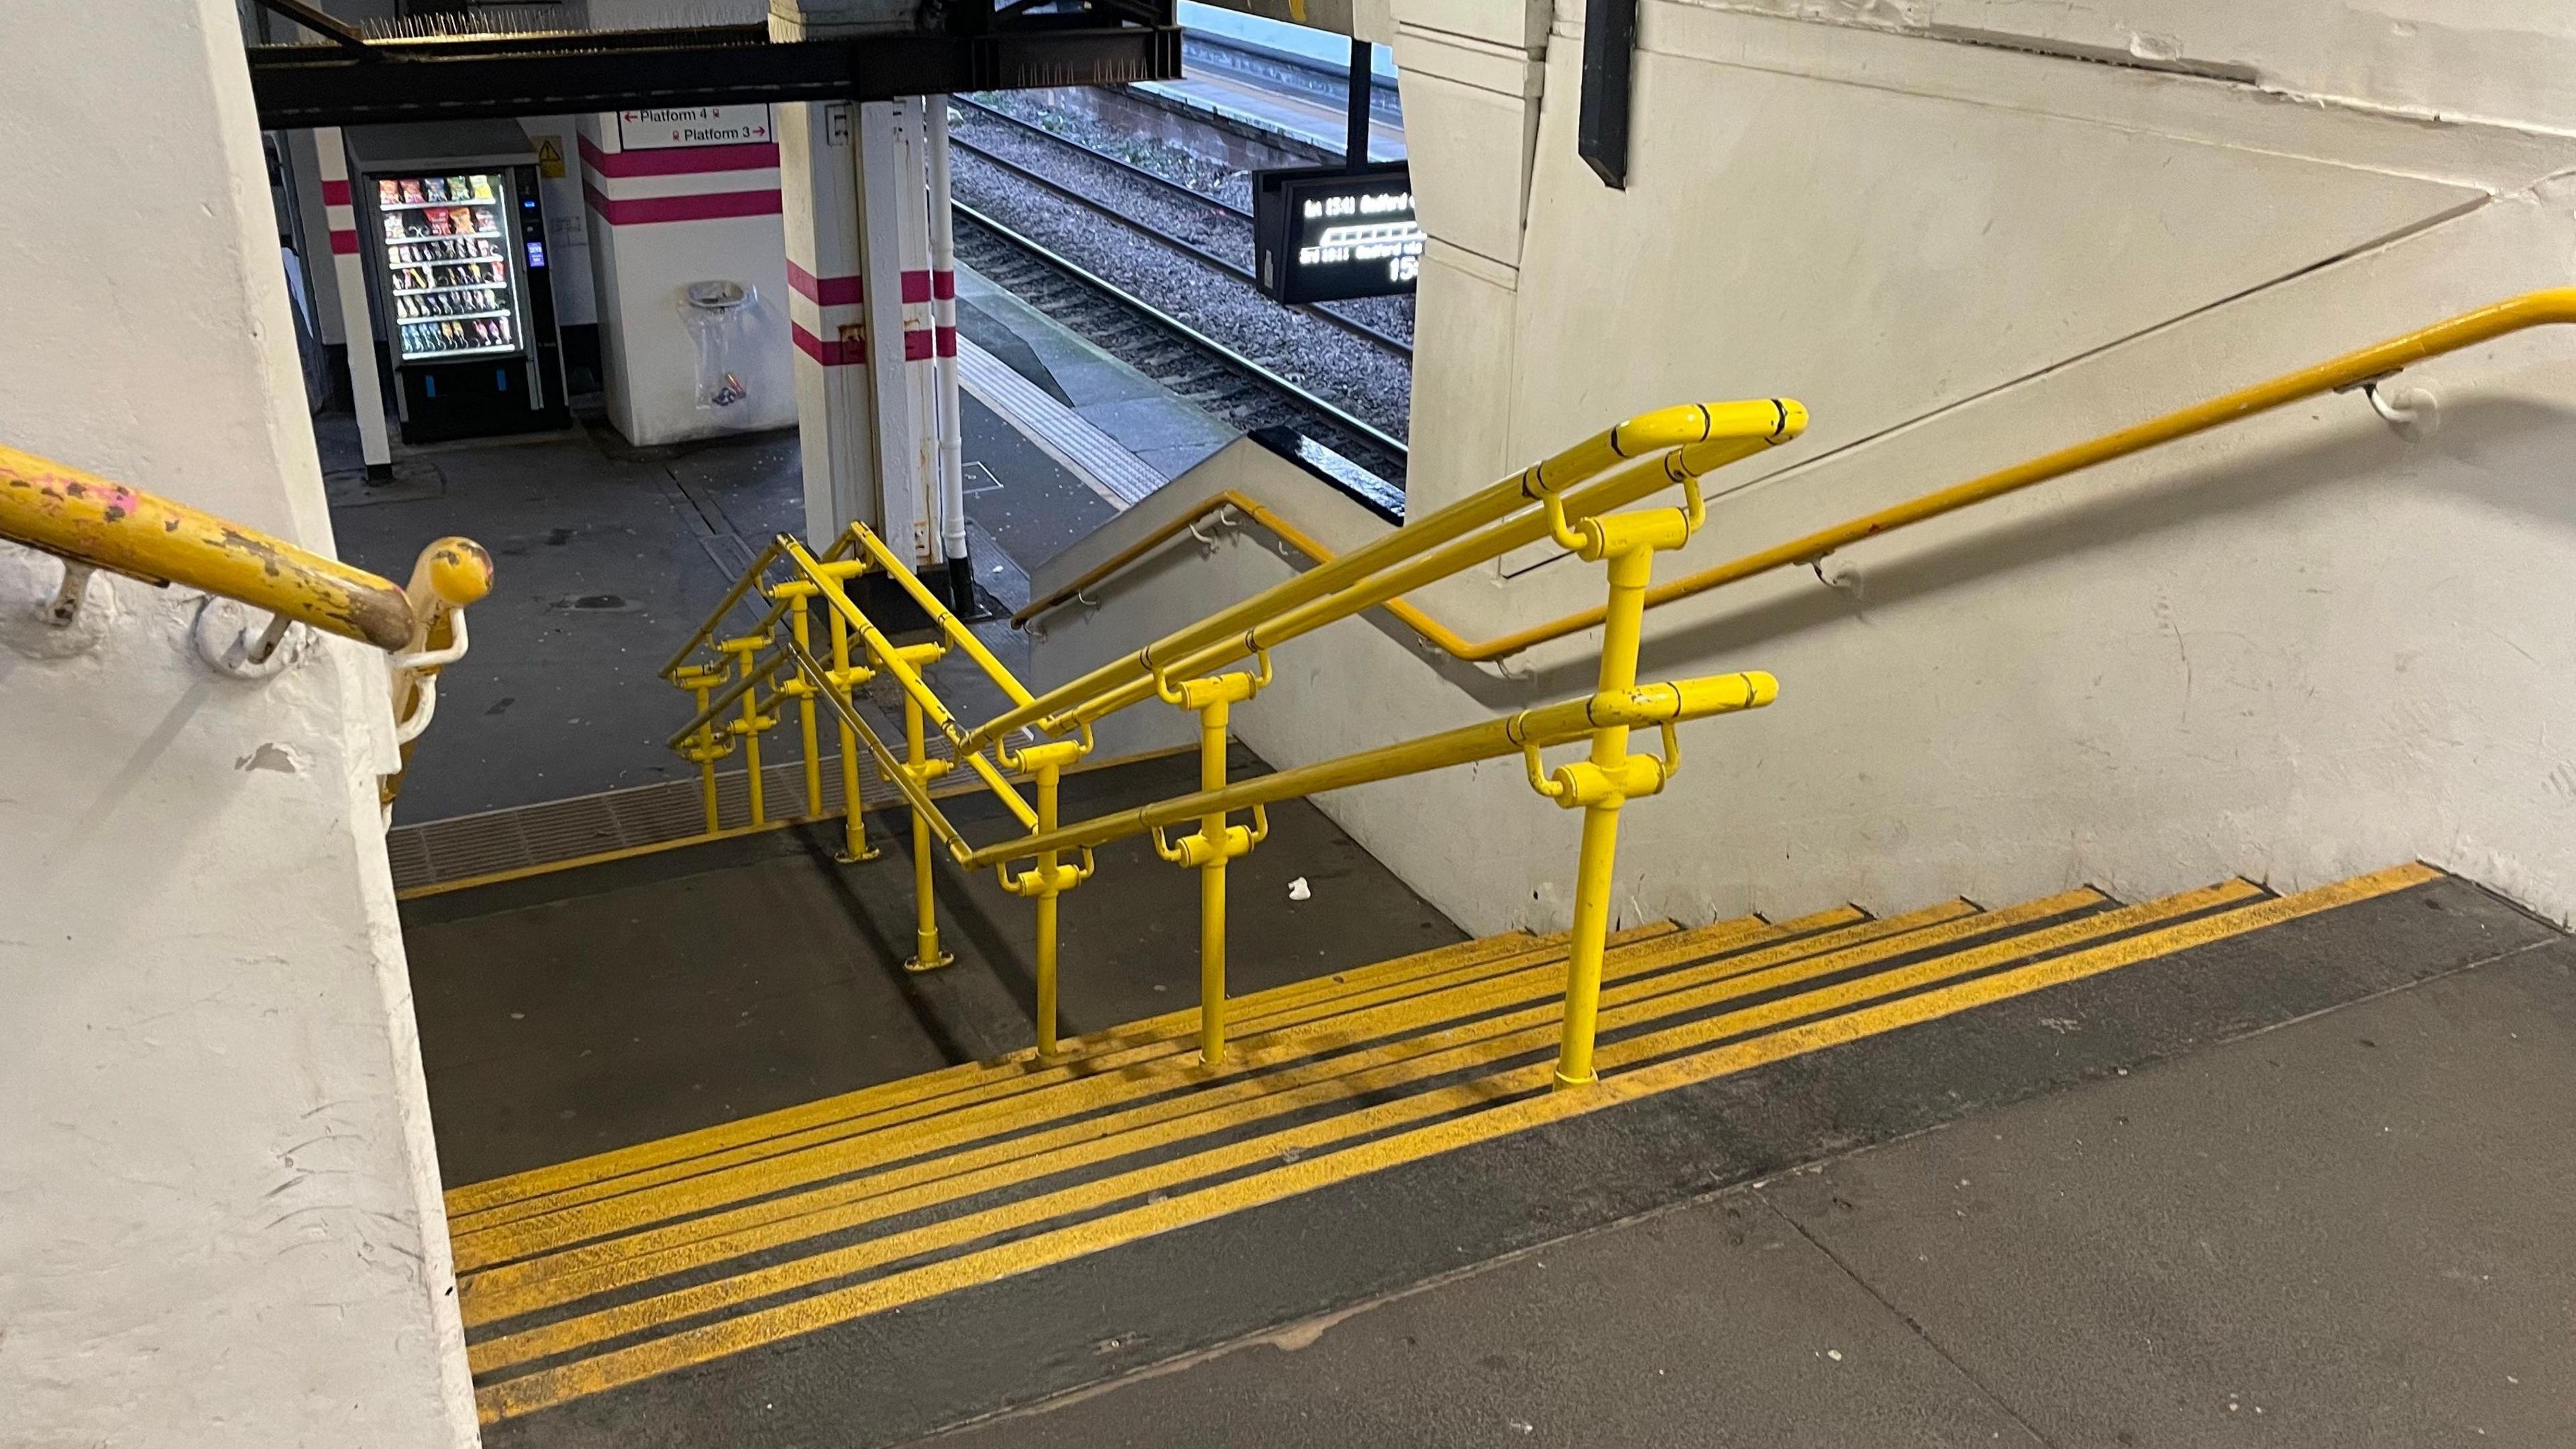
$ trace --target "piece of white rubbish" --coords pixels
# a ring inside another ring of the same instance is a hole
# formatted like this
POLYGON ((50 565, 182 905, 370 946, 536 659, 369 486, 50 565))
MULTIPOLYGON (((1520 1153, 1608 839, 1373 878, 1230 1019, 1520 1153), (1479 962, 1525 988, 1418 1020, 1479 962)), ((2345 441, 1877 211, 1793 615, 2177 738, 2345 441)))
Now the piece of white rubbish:
POLYGON ((1291 881, 1288 888, 1288 898, 1293 901, 1305 901, 1311 899, 1312 891, 1306 878, 1298 877, 1291 881))

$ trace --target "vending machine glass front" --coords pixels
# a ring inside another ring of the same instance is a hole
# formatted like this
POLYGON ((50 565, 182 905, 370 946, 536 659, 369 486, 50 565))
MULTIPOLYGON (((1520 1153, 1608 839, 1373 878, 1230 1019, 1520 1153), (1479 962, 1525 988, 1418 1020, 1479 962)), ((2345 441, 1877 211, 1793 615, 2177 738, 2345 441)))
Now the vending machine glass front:
POLYGON ((403 362, 421 362, 518 352, 523 346, 525 311, 511 249, 508 188, 502 173, 375 177, 392 318, 387 319, 403 362))

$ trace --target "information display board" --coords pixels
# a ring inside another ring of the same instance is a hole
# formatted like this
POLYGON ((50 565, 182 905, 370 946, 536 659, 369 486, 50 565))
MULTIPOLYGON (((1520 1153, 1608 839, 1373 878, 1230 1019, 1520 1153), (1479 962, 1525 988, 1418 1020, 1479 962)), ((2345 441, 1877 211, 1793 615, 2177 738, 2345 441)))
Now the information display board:
POLYGON ((1285 303, 1304 303, 1412 293, 1426 239, 1417 221, 1407 162, 1396 161, 1359 168, 1325 167, 1270 170, 1254 172, 1257 282, 1266 295, 1285 303))

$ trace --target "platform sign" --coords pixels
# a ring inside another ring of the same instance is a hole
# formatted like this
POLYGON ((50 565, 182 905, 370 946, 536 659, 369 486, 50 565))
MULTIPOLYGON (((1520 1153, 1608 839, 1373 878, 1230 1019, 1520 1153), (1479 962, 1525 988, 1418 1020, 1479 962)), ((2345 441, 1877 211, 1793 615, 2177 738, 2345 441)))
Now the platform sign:
POLYGON ((619 138, 622 149, 631 150, 770 143, 775 139, 769 106, 763 104, 631 110, 619 112, 619 138))
POLYGON ((1426 238, 1417 222, 1407 163, 1398 161, 1355 170, 1329 166, 1255 172, 1256 279, 1264 293, 1282 302, 1300 303, 1413 293, 1426 238))

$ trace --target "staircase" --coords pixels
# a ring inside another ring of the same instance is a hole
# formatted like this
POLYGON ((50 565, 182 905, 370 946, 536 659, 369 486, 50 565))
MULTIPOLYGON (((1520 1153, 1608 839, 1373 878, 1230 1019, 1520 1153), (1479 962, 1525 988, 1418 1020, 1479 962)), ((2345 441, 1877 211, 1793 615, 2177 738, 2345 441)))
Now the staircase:
POLYGON ((451 1191, 447 1204, 480 1408, 487 1423, 514 1418, 1510 1134, 2064 984, 2423 884, 2439 873, 2411 865, 2286 898, 2239 879, 2133 906, 2087 887, 1998 910, 1957 899, 1884 919, 1848 906, 1778 923, 1751 916, 1688 929, 1661 922, 1614 934, 1604 976, 1597 1088, 1550 1091, 1565 966, 1565 938, 1516 933, 1474 940, 1238 999, 1238 1051, 1219 1071, 1197 1065, 1191 1009, 1083 1038, 1052 1062, 1026 1051, 451 1191))

